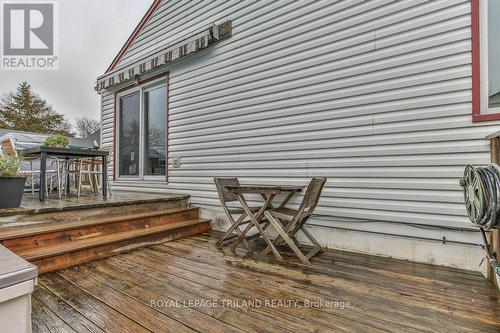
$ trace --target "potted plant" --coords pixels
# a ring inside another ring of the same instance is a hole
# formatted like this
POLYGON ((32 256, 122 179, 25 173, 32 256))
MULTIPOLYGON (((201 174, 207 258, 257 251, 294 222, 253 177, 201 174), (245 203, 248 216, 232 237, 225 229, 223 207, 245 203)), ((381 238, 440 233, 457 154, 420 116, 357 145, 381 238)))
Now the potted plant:
POLYGON ((16 208, 20 207, 25 184, 26 180, 26 176, 21 175, 21 160, 14 156, 5 155, 0 157, 0 209, 7 208, 16 208))
POLYGON ((52 136, 47 137, 43 143, 43 146, 55 147, 59 147, 63 148, 67 146, 69 143, 69 139, 62 135, 54 135, 52 136))

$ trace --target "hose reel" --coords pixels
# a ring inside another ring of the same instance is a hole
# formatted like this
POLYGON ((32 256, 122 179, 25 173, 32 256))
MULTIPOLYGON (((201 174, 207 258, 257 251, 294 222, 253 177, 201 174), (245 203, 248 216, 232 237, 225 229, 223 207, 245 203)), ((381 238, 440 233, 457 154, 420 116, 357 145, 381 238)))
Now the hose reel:
POLYGON ((468 216, 471 222, 480 229, 488 259, 495 272, 500 276, 500 269, 495 252, 491 251, 485 232, 496 228, 500 228, 500 167, 496 164, 492 164, 486 167, 475 167, 471 165, 467 165, 464 171, 464 177, 459 181, 463 189, 465 204, 468 216))

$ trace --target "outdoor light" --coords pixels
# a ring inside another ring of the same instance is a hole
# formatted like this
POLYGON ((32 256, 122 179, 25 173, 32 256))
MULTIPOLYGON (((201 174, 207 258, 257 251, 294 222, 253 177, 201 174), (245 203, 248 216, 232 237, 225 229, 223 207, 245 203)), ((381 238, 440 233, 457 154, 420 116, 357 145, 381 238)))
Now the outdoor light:
POLYGON ((212 25, 210 29, 210 37, 215 40, 218 40, 219 38, 219 27, 216 23, 212 23, 212 25))

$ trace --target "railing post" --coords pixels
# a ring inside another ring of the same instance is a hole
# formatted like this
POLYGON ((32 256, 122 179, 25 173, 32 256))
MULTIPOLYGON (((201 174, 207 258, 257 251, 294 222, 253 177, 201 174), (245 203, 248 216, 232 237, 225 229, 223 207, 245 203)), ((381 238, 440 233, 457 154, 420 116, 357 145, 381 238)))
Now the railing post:
MULTIPOLYGON (((500 165, 500 132, 496 132, 486 137, 490 142, 490 157, 491 163, 495 163, 500 165)), ((497 229, 490 232, 490 237, 489 241, 491 245, 491 249, 497 254, 497 259, 500 254, 500 230, 497 229)), ((488 265, 487 277, 499 290, 500 288, 499 281, 492 269, 491 265, 488 265)))

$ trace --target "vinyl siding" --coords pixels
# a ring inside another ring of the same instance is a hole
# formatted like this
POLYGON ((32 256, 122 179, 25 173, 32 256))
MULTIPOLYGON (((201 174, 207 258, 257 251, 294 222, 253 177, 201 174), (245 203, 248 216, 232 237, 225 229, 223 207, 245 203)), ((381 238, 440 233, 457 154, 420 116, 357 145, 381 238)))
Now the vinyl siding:
MULTIPOLYGON (((458 182, 466 164, 484 164, 489 162, 489 146, 484 137, 498 128, 498 122, 473 124, 471 113, 471 55, 470 2, 461 0, 426 1, 386 0, 358 1, 164 1, 117 66, 124 67, 190 33, 227 19, 232 19, 233 37, 166 68, 170 73, 169 110, 169 156, 181 155, 181 168, 169 167, 168 182, 152 182, 116 181, 115 189, 185 192, 191 194, 193 204, 217 210, 218 201, 213 182, 213 176, 239 176, 242 183, 306 184, 309 177, 317 175, 329 177, 313 225, 417 237, 479 243, 479 236, 469 227, 458 182)), ((104 92, 102 100, 103 146, 113 147, 114 92, 104 92)))

